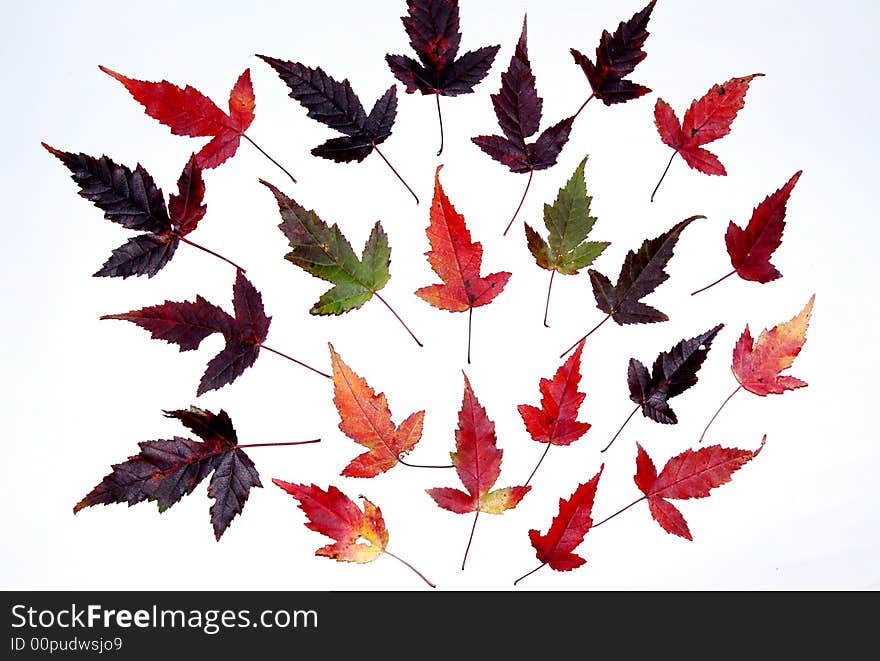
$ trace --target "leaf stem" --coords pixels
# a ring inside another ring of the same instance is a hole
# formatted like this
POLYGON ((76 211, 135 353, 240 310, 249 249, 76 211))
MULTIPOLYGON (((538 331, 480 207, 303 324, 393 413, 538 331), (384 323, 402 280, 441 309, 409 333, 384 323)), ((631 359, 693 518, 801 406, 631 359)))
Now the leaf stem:
POLYGON ((470 307, 468 313, 468 330, 467 339, 467 363, 471 365, 471 349, 472 327, 472 321, 473 307, 470 307))
POLYGON ((567 354, 574 350, 578 345, 589 337, 601 327, 605 323, 612 318, 612 314, 608 314, 604 319, 591 329, 588 333, 578 340, 569 348, 560 355, 560 358, 564 358, 567 354))
POLYGON ((651 195, 650 201, 653 202, 656 194, 659 188, 670 168, 674 158, 677 153, 678 155, 678 150, 675 150, 672 155, 661 177, 651 195))
POLYGON ((521 199, 509 223, 504 231, 502 236, 506 236, 517 216, 522 207, 525 200, 531 184, 534 173, 533 169, 529 171, 529 176, 528 181, 521 199))
POLYGON ((265 151, 244 132, 240 135, 243 137, 270 161, 280 169, 290 178, 293 183, 297 183, 297 181, 291 173, 283 166, 265 151))
POLYGON ((726 405, 742 388, 744 386, 739 385, 724 401, 716 412, 712 417, 709 422, 706 426, 699 440, 699 443, 702 443, 707 432, 710 427, 726 405))
POLYGON ((514 581, 513 585, 515 586, 521 581, 533 574, 544 567, 548 563, 542 563, 541 565, 530 571, 514 581))
POLYGON ((184 236, 176 233, 173 235, 182 242, 200 250, 230 264, 239 271, 245 274, 246 270, 234 262, 216 252, 190 240, 184 236))
POLYGON ((573 122, 585 108, 590 101, 595 97, 595 93, 593 93, 584 102, 577 111, 572 118, 573 122))
POLYGON ((548 319, 549 307, 552 288, 555 275, 557 269, 552 269, 547 294, 545 308, 543 323, 545 328, 549 328, 548 319))
POLYGON ((440 104, 440 96, 439 92, 435 92, 436 105, 439 123, 440 137, 440 146, 436 156, 440 156, 442 154, 444 146, 444 134, 443 123, 440 104))
POLYGON ((319 375, 329 379, 333 378, 331 375, 317 369, 288 355, 283 353, 264 344, 259 344, 258 346, 266 350, 276 354, 312 371, 319 375))
POLYGON ((473 540, 476 527, 479 516, 480 511, 477 509, 474 519, 468 542, 463 559, 461 569, 464 570, 469 551, 473 540))
POLYGON ((321 439, 313 439, 313 440, 290 442, 252 443, 254 444, 240 444, 235 447, 239 448, 271 447, 291 446, 298 445, 312 444, 321 442, 321 439))
POLYGON ((611 446, 622 432, 625 427, 636 413, 637 413, 640 407, 636 406, 635 408, 626 419, 605 448, 601 450, 602 453, 606 452, 611 446))
POLYGON ((590 529, 594 529, 599 526, 616 517, 635 505, 646 499, 646 496, 642 496, 642 497, 638 499, 597 523, 593 524, 590 529))
POLYGON ((525 482, 524 487, 528 487, 530 483, 547 454, 552 444, 547 442, 547 446, 544 451, 535 467, 529 477, 527 481, 525 482))
POLYGON ((436 469, 440 469, 455 468, 454 464, 440 465, 431 465, 415 464, 407 462, 402 458, 405 456, 404 453, 400 453, 397 458, 398 462, 403 465, 408 467, 417 468, 436 469))
POLYGON ((704 287, 693 292, 691 295, 694 296, 709 289, 714 286, 722 282, 737 273, 735 269, 734 270, 718 279, 710 284, 704 287))
POLYGON ((375 142, 370 142, 373 148, 380 156, 386 164, 392 171, 415 199, 417 206, 419 203, 419 198, 410 187, 398 172, 377 146, 375 142))
POLYGON ((394 554, 387 550, 385 550, 384 553, 393 558, 407 567, 420 577, 422 580, 432 588, 436 588, 436 585, 432 582, 424 575, 412 565, 398 556, 394 554))
POLYGON ((398 314, 382 296, 378 292, 374 292, 374 295, 384 304, 400 323, 420 348, 424 346, 420 340, 416 337, 412 331, 398 314))

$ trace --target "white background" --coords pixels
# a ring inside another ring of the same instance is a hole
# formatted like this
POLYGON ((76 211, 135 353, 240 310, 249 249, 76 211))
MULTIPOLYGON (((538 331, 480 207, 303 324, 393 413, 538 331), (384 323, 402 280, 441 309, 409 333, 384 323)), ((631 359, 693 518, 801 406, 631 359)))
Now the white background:
POLYGON ((555 169, 538 173, 518 224, 507 239, 499 237, 527 180, 490 160, 469 141, 474 134, 498 132, 488 95, 497 90, 528 8, 529 46, 548 125, 575 111, 589 91, 567 48, 592 54, 601 33, 641 8, 641 2, 462 2, 463 50, 495 42, 503 46, 488 79, 470 96, 443 100, 448 144, 439 162, 433 98, 402 94, 394 134, 382 148, 423 198, 418 208, 376 155, 359 164, 341 165, 311 157, 309 150, 335 133, 309 119, 255 52, 322 66, 337 78, 348 76, 367 108, 393 81, 382 56, 409 50, 400 19, 405 2, 7 3, 3 24, 2 185, 4 190, 2 392, 2 586, 8 588, 422 589, 417 578, 387 556, 368 566, 339 564, 312 554, 327 539, 306 529, 297 503, 270 483, 271 478, 337 485, 350 495, 365 494, 382 507, 391 536, 389 549, 413 562, 444 589, 509 589, 514 578, 537 565, 526 530, 548 528, 559 499, 606 464, 593 514, 598 519, 639 497, 632 478, 637 440, 659 463, 693 445, 707 420, 736 384, 729 369, 732 347, 747 322, 756 331, 794 316, 814 291, 818 296, 807 342, 791 373, 811 383, 808 388, 765 399, 741 392, 714 424, 709 441, 753 449, 768 434, 765 451, 707 499, 680 503, 695 542, 666 535, 641 504, 588 536, 580 550, 589 564, 566 575, 545 569, 522 584, 523 589, 863 588, 880 586, 877 476, 880 453, 873 415, 876 371, 876 210, 877 6, 874 2, 660 0, 650 24, 649 55, 632 76, 655 93, 622 106, 588 105, 555 169), (466 572, 458 569, 472 518, 439 510, 422 490, 458 484, 453 471, 396 469, 371 481, 340 478, 337 472, 362 449, 339 432, 329 383, 267 352, 233 385, 196 399, 196 384, 219 339, 184 355, 130 324, 98 320, 99 316, 200 294, 229 309, 233 269, 184 245, 156 278, 102 279, 89 277, 129 235, 79 196, 66 171, 38 142, 145 166, 169 194, 187 157, 205 141, 176 136, 144 113, 119 84, 97 70, 100 63, 137 78, 193 84, 224 107, 230 87, 244 68, 251 66, 258 107, 249 135, 299 176, 296 187, 246 143, 231 161, 206 175, 208 214, 192 238, 244 264, 274 318, 267 343, 326 369, 328 339, 355 370, 388 395, 396 422, 415 410, 427 409, 425 435, 410 461, 441 464, 451 449, 462 387, 467 316, 433 309, 411 293, 436 280, 423 255, 434 168, 442 161, 444 188, 485 248, 484 269, 513 271, 511 283, 492 305, 475 311, 474 362, 467 372, 496 426, 504 457, 500 486, 522 483, 544 449, 528 437, 514 406, 539 401, 538 378, 555 372, 559 352, 600 319, 586 275, 556 278, 549 331, 540 324, 548 274, 535 266, 522 237, 522 219, 541 226, 540 213, 585 154, 596 225, 593 238, 613 241, 596 266, 615 279, 625 252, 696 212, 709 217, 686 230, 670 265, 671 279, 646 301, 670 314, 671 322, 649 327, 604 326, 584 349, 584 418, 594 426, 577 445, 552 449, 521 506, 503 516, 481 518, 466 572), (141 441, 186 433, 161 410, 192 405, 230 412, 242 443, 322 437, 320 445, 250 450, 264 482, 218 544, 213 540, 204 485, 160 517, 154 505, 94 507, 74 516, 71 507, 141 441), (256 181, 264 176, 341 228, 359 251, 375 219, 382 219, 392 244, 392 280, 383 292, 426 343, 419 350, 377 300, 340 318, 311 318, 307 309, 327 287, 282 259, 286 247, 273 199, 256 181), (716 82, 760 71, 730 136, 711 146, 728 168, 728 178, 704 177, 677 159, 653 206, 647 199, 670 154, 653 127, 652 105, 659 94, 679 112, 716 82), (668 428, 637 416, 607 455, 598 453, 631 409, 624 376, 630 355, 649 363, 658 352, 724 321, 696 387, 672 402, 682 423, 668 428), (722 235, 729 219, 745 224, 754 205, 802 168, 805 172, 791 198, 784 241, 774 260, 785 277, 765 286, 733 279, 693 300, 688 293, 730 270, 722 235))

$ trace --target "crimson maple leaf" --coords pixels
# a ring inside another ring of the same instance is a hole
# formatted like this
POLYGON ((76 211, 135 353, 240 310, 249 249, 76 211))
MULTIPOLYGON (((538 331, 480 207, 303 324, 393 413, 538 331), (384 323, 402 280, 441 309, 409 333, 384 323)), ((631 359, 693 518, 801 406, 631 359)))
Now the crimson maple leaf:
POLYGON ((549 168, 555 164, 559 154, 569 138, 574 117, 569 117, 545 129, 533 143, 526 143, 527 139, 538 131, 542 115, 543 100, 537 93, 535 77, 532 72, 527 49, 527 22, 524 17, 522 31, 508 69, 501 77, 501 90, 491 96, 498 123, 504 135, 485 135, 472 138, 473 142, 492 158, 506 166, 514 173, 529 173, 529 178, 522 198, 503 235, 506 235, 523 205, 535 171, 549 168))
POLYGON ((458 427, 455 432, 456 448, 450 455, 459 478, 467 491, 447 487, 428 489, 427 492, 441 508, 460 514, 475 512, 474 523, 462 564, 463 570, 480 513, 499 514, 516 507, 532 487, 520 486, 492 489, 499 476, 503 451, 498 449, 494 423, 490 419, 474 393, 466 374, 464 380, 464 395, 458 419, 458 427))
POLYGON ((237 151, 242 137, 283 171, 295 183, 295 178, 282 166, 258 146, 245 132, 254 120, 255 99, 249 69, 242 73, 231 90, 228 104, 229 112, 225 112, 200 91, 188 85, 184 89, 168 81, 154 82, 133 79, 103 66, 98 66, 102 71, 122 83, 136 101, 144 107, 146 114, 170 128, 173 134, 194 137, 208 137, 212 138, 194 157, 201 168, 208 169, 216 168, 234 155, 237 151))
POLYGON ((407 94, 419 91, 422 95, 435 94, 440 131, 440 146, 437 156, 443 152, 443 127, 439 97, 472 93, 475 86, 485 78, 499 49, 498 45, 484 47, 468 52, 457 58, 461 37, 459 30, 459 9, 458 0, 407 0, 408 15, 401 18, 412 47, 418 57, 418 61, 408 56, 387 54, 385 59, 394 76, 405 85, 407 94))
POLYGON ((734 270, 710 284, 696 291, 692 295, 700 293, 736 274, 747 280, 766 284, 783 276, 769 260, 780 244, 785 226, 786 206, 792 191, 803 172, 798 170, 784 186, 764 199, 753 211, 752 215, 744 230, 730 220, 725 237, 727 248, 734 270))
POLYGON ((537 558, 542 564, 515 581, 514 586, 525 578, 547 565, 557 571, 570 571, 584 564, 586 560, 573 552, 583 541, 586 534, 592 527, 593 521, 591 517, 597 486, 603 470, 604 464, 593 478, 577 487, 568 500, 559 499, 559 512, 553 520, 547 533, 542 535, 537 529, 529 529, 529 538, 536 551, 537 558))
MULTIPOLYGON (((180 302, 166 301, 162 304, 120 314, 104 315, 100 319, 115 319, 129 321, 149 331, 153 339, 161 339, 179 346, 180 352, 197 349, 205 338, 215 333, 223 334, 225 346, 209 363, 198 387, 198 396, 231 383, 256 361, 261 348, 278 353, 263 344, 267 336, 271 320, 265 313, 260 293, 242 272, 238 270, 233 290, 233 301, 234 317, 199 295, 194 302, 186 301, 180 302)), ((325 377, 330 376, 283 354, 279 354, 325 377)))
POLYGON ((436 586, 410 564, 387 550, 389 536, 380 508, 363 496, 363 509, 332 484, 326 491, 315 485, 295 484, 275 478, 272 482, 299 501, 299 507, 308 518, 307 528, 331 538, 335 541, 318 549, 314 555, 327 557, 340 562, 353 562, 362 564, 372 562, 384 554, 396 559, 414 572, 432 588, 436 586))
POLYGON ((430 223, 426 231, 432 249, 426 254, 431 267, 443 282, 418 289, 415 294, 435 307, 453 312, 468 311, 468 364, 471 356, 471 326, 473 309, 490 303, 504 288, 512 274, 507 271, 490 274, 484 277, 480 275, 483 251, 481 243, 473 242, 463 216, 457 212, 443 190, 438 176, 442 166, 438 166, 435 173, 434 195, 430 212, 430 223))
POLYGON ((658 475, 655 465, 639 443, 634 480, 641 491, 645 494, 640 500, 647 500, 652 517, 669 533, 692 540, 691 534, 683 515, 668 499, 704 498, 710 496, 710 490, 730 481, 732 474, 760 453, 766 441, 766 435, 757 450, 752 451, 734 448, 730 449, 715 445, 695 450, 688 450, 670 459, 658 475))
POLYGON ((205 187, 201 169, 193 155, 186 165, 178 181, 178 192, 170 196, 167 208, 161 189, 155 183, 151 175, 139 163, 134 170, 116 163, 106 156, 96 158, 83 153, 64 152, 42 143, 44 148, 59 159, 72 173, 71 177, 80 188, 79 194, 104 212, 105 218, 126 228, 142 232, 114 250, 101 269, 92 275, 96 277, 123 277, 146 275, 151 278, 168 263, 175 253, 179 243, 183 242, 221 259, 241 270, 235 263, 185 237, 195 229, 208 210, 204 202, 205 187))
POLYGON ((539 388, 542 395, 540 408, 523 403, 517 407, 528 432, 532 439, 547 446, 526 484, 529 483, 552 445, 567 446, 581 438, 592 427, 589 423, 577 421, 578 411, 586 396, 584 392, 578 390, 581 378, 580 369, 581 357, 584 344, 582 341, 575 352, 559 367, 552 380, 544 378, 540 379, 539 388))
POLYGON ((124 462, 113 466, 112 471, 86 496, 74 508, 74 513, 94 505, 126 502, 129 506, 147 500, 156 502, 161 513, 192 492, 208 475, 212 475, 207 495, 215 501, 209 510, 216 540, 219 540, 235 516, 241 513, 252 487, 262 487, 255 465, 238 443, 236 433, 228 414, 222 410, 217 414, 194 407, 187 410, 166 411, 166 416, 176 418, 203 440, 197 441, 180 437, 139 443, 141 451, 124 462))
POLYGON ((663 142, 675 150, 651 197, 652 201, 676 154, 680 154, 690 167, 706 174, 726 176, 727 172, 717 156, 702 147, 725 136, 730 132, 732 122, 743 107, 750 82, 763 74, 757 73, 745 77, 733 78, 722 84, 713 86, 701 99, 693 101, 684 116, 684 122, 680 123, 670 105, 662 99, 657 100, 654 113, 656 126, 663 142))
POLYGON ((591 86, 593 95, 607 105, 621 103, 638 98, 651 92, 649 88, 625 79, 647 55, 642 48, 649 34, 646 28, 657 0, 651 0, 647 6, 632 16, 628 21, 621 21, 613 35, 605 30, 596 49, 595 63, 587 56, 572 47, 570 51, 576 63, 581 67, 591 86))

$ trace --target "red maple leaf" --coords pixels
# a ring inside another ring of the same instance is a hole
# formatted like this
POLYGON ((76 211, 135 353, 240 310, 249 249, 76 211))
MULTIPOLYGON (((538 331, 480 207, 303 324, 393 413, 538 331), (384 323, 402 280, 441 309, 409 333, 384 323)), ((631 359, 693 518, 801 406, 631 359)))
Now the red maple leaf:
POLYGON ((465 386, 458 427, 455 432, 456 451, 451 454, 453 464, 466 492, 453 488, 434 488, 426 491, 440 507, 456 513, 476 512, 474 522, 462 565, 464 567, 478 518, 480 513, 499 514, 515 507, 530 490, 530 486, 516 486, 491 490, 499 477, 503 451, 498 449, 494 423, 490 419, 475 395, 465 374, 465 386))
POLYGON ((101 70, 122 83, 136 101, 144 107, 146 114, 170 128, 173 134, 194 137, 209 137, 213 138, 196 154, 196 161, 202 169, 216 168, 236 153, 242 138, 250 142, 295 182, 294 177, 282 166, 258 146, 245 132, 254 120, 255 98, 249 69, 245 70, 238 78, 230 93, 228 104, 229 112, 225 112, 203 93, 189 85, 183 88, 167 81, 153 82, 133 79, 103 66, 98 66, 101 70))
POLYGON ((710 490, 730 481, 732 474, 760 453, 766 441, 766 435, 757 450, 753 451, 734 448, 723 448, 719 444, 695 450, 688 450, 670 459, 658 476, 655 465, 639 443, 634 482, 645 495, 642 499, 647 499, 652 516, 666 532, 692 540, 692 536, 681 512, 667 500, 674 499, 704 498, 710 496, 710 490))
POLYGON ((655 123, 662 141, 675 150, 664 173, 651 196, 652 201, 676 154, 680 154, 690 167, 706 174, 726 176, 727 172, 717 156, 701 147, 725 136, 730 132, 732 123, 743 106, 750 81, 764 74, 757 73, 745 77, 733 78, 722 84, 716 84, 701 98, 692 102, 684 117, 684 122, 680 123, 673 109, 662 99, 658 99, 655 106, 655 123))
POLYGON ((580 370, 581 358, 584 342, 582 341, 575 352, 559 367, 552 380, 544 378, 540 378, 539 387, 542 396, 540 408, 523 403, 517 407, 531 439, 548 445, 526 483, 529 483, 552 445, 564 446, 569 445, 582 437, 592 427, 589 423, 577 421, 578 411, 585 398, 585 393, 578 390, 581 378, 580 370))
POLYGON ((764 199, 754 210, 747 226, 743 229, 730 220, 725 237, 726 245, 734 270, 708 285, 696 291, 692 295, 700 293, 736 274, 747 280, 766 284, 783 276, 769 260, 780 244, 785 226, 786 206, 792 191, 803 172, 798 170, 784 186, 764 199))
POLYGON ((433 270, 443 282, 418 289, 415 294, 435 307, 453 312, 469 311, 468 348, 468 362, 470 362, 471 317, 473 308, 489 304, 504 288, 512 273, 507 272, 494 273, 484 277, 480 275, 483 251, 481 243, 473 242, 463 216, 457 212, 443 190, 438 176, 442 166, 438 166, 435 175, 434 195, 430 212, 430 223, 426 231, 431 247, 426 255, 433 270))
POLYGON ((323 546, 316 551, 315 555, 327 557, 340 562, 370 563, 385 554, 397 560, 412 570, 431 587, 437 587, 410 564, 387 550, 389 536, 380 508, 363 496, 363 510, 345 494, 332 485, 326 490, 315 485, 295 484, 275 478, 271 481, 299 501, 299 506, 309 520, 306 527, 333 539, 334 543, 323 546))
POLYGON ((529 530, 529 538, 536 551, 537 558, 542 564, 516 581, 514 585, 524 578, 546 565, 557 571, 569 571, 583 565, 587 560, 572 552, 583 542, 584 537, 593 525, 591 515, 598 484, 604 465, 595 476, 587 482, 579 485, 568 500, 559 499, 559 512, 553 520, 547 533, 543 535, 536 529, 529 530))
POLYGON ((814 294, 801 312, 789 321, 780 323, 768 330, 763 330, 757 339, 753 340, 748 324, 736 344, 733 353, 732 371, 739 385, 724 401, 709 421, 700 438, 701 443, 708 430, 726 405, 742 388, 757 395, 782 394, 786 391, 804 387, 808 384, 801 379, 780 373, 792 365, 804 345, 815 298, 814 294))

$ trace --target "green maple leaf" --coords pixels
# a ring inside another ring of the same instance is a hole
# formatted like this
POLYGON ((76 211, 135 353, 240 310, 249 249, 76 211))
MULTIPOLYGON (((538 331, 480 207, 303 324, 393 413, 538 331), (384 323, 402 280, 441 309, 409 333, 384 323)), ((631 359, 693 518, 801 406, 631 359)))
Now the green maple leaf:
POLYGON ((375 224, 359 258, 337 225, 328 226, 314 211, 308 210, 267 182, 262 181, 273 193, 278 203, 282 221, 279 227, 289 240, 291 251, 284 257, 314 276, 334 284, 332 288, 323 294, 310 310, 312 315, 337 315, 359 308, 372 298, 389 281, 390 251, 387 236, 379 221, 375 224))
MULTIPOLYGON (((528 247, 540 267, 552 272, 550 288, 556 272, 566 275, 573 275, 594 262, 610 244, 606 242, 586 241, 597 219, 589 214, 592 197, 587 194, 584 171, 587 160, 585 156, 565 186, 561 188, 553 205, 544 204, 544 223, 548 231, 547 242, 530 225, 524 224, 528 247)), ((547 308, 549 306, 550 290, 548 290, 547 308)), ((545 309, 545 326, 547 318, 545 309)))

